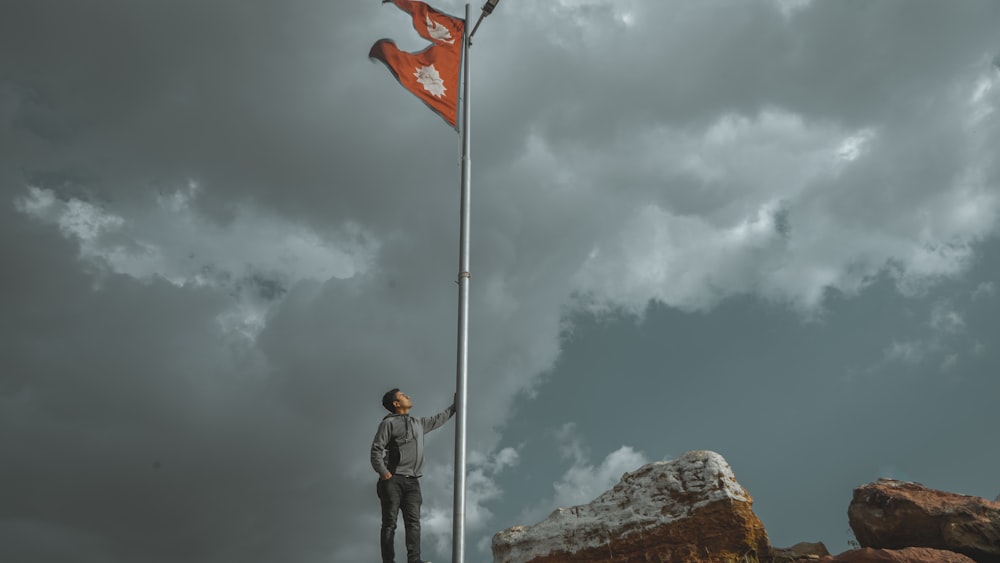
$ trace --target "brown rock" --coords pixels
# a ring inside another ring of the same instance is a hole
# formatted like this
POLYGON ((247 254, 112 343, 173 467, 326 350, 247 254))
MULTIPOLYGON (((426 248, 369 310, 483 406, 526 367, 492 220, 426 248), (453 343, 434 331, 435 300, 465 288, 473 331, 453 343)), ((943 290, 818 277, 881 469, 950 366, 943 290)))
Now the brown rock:
POLYGON ((631 473, 626 473, 620 483, 589 504, 555 511, 544 521, 532 526, 517 526, 496 534, 492 544, 495 563, 667 562, 704 563, 743 561, 743 557, 767 559, 770 554, 770 545, 763 525, 751 509, 752 498, 737 482, 727 462, 717 453, 705 451, 687 452, 676 460, 649 464, 631 473))
POLYGON ((804 561, 817 560, 822 557, 831 555, 823 542, 812 543, 810 542, 800 542, 788 548, 773 548, 773 555, 774 563, 784 563, 803 560, 804 561))
POLYGON ((824 557, 818 561, 824 563, 976 563, 973 559, 954 552, 929 548, 911 547, 899 550, 864 548, 845 552, 833 557, 824 557))
POLYGON ((981 563, 1000 563, 1000 504, 978 497, 950 493, 927 488, 920 484, 886 479, 881 479, 877 482, 856 488, 848 512, 850 525, 860 545, 864 547, 899 549, 910 547, 924 547, 947 550, 964 554, 981 563))

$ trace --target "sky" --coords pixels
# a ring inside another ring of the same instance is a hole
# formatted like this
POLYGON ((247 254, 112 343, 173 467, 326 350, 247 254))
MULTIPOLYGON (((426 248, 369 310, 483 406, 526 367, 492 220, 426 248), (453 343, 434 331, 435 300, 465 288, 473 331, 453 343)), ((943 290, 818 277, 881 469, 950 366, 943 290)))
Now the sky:
MULTIPOLYGON (((820 540, 837 553, 852 541, 846 514, 853 488, 885 476, 992 499, 1000 493, 1000 451, 990 436, 1000 423, 1000 40, 1000 3, 987 0, 505 0, 480 28, 470 55, 472 156, 467 562, 489 562, 489 537, 508 526, 538 522, 557 507, 586 503, 642 464, 704 449, 726 457, 777 547, 820 540)), ((373 42, 387 36, 411 52, 424 48, 405 13, 375 0, 179 0, 175 2, 0 0, 0 484, 0 560, 21 562, 310 563, 377 560, 379 511, 368 455, 386 389, 400 387, 413 398, 415 415, 431 416, 449 405, 455 388, 460 136, 366 57, 373 42)), ((423 508, 424 558, 449 561, 454 422, 428 436, 423 508)), ((461 15, 465 4, 440 0, 434 6, 461 15)))

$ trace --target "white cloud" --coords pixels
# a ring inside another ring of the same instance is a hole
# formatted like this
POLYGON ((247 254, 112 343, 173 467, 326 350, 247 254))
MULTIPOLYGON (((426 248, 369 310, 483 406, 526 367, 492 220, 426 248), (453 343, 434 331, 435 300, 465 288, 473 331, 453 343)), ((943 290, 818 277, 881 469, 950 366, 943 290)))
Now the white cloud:
POLYGON ((905 340, 895 340, 883 350, 882 359, 868 370, 870 374, 892 363, 904 364, 911 366, 938 361, 942 372, 952 371, 962 359, 958 349, 969 349, 973 355, 980 355, 986 350, 980 341, 970 343, 962 338, 968 329, 963 312, 955 308, 951 301, 945 300, 931 305, 926 322, 923 324, 925 333, 922 337, 905 340))
POLYGON ((82 253, 86 255, 97 252, 93 243, 102 233, 118 230, 125 222, 123 218, 108 212, 98 206, 74 198, 66 202, 58 201, 53 191, 30 186, 26 196, 15 199, 15 207, 23 213, 56 225, 64 236, 78 239, 83 244, 82 253))
POLYGON ((972 300, 978 300, 987 299, 996 295, 996 283, 988 281, 986 282, 980 282, 972 293, 972 300))
POLYGON ((541 520, 553 510, 560 507, 569 507, 587 503, 615 485, 621 478, 624 473, 635 470, 650 462, 645 454, 625 445, 610 453, 598 464, 591 463, 588 450, 574 423, 567 423, 556 430, 553 435, 559 444, 560 454, 572 464, 553 485, 553 497, 543 499, 522 511, 519 520, 527 525, 541 520))
POLYGON ((839 158, 848 162, 853 161, 860 157, 865 151, 875 135, 874 131, 870 128, 866 128, 850 136, 844 140, 838 148, 837 153, 839 158))
POLYGON ((733 294, 754 293, 810 311, 820 306, 828 287, 852 295, 882 272, 891 272, 903 293, 915 296, 944 279, 959 275, 968 268, 975 243, 995 232, 1000 214, 1000 197, 980 168, 977 154, 985 139, 970 138, 966 162, 950 185, 920 185, 919 165, 887 170, 884 159, 907 159, 904 142, 920 142, 887 137, 884 127, 869 126, 851 130, 779 109, 770 109, 753 116, 730 114, 720 117, 699 132, 685 133, 663 129, 647 132, 639 146, 652 148, 629 157, 631 167, 645 174, 629 206, 617 204, 608 205, 608 229, 598 233, 588 256, 573 277, 574 285, 596 302, 622 306, 638 314, 650 298, 685 309, 704 309, 733 294), (872 192, 871 183, 882 183, 883 192, 872 192), (894 191, 900 191, 897 199, 884 198, 894 191))
MULTIPOLYGON (((516 449, 507 447, 488 455, 478 451, 473 451, 468 454, 466 480, 466 513, 465 526, 467 537, 487 529, 494 514, 485 506, 502 498, 503 491, 499 486, 496 479, 503 471, 516 467, 519 461, 519 455, 516 449)), ((439 501, 425 506, 422 527, 427 544, 442 553, 450 552, 453 524, 453 506, 443 506, 439 501)), ((427 470, 424 480, 425 498, 452 498, 453 483, 450 479, 451 472, 440 467, 427 470)), ((480 543, 473 547, 479 550, 489 551, 489 545, 480 543)))
POLYGON ((325 281, 332 278, 347 278, 368 272, 379 244, 357 225, 348 223, 332 233, 320 233, 308 227, 277 218, 248 204, 238 205, 235 217, 226 224, 220 224, 201 214, 194 206, 199 190, 198 184, 192 181, 187 186, 158 194, 149 206, 115 212, 108 208, 75 198, 60 199, 53 190, 30 186, 25 195, 15 198, 15 206, 21 212, 39 221, 56 225, 64 236, 78 242, 82 259, 118 274, 123 274, 142 280, 162 278, 177 286, 207 286, 224 289, 234 296, 233 305, 217 319, 225 331, 252 339, 265 326, 268 309, 290 286, 301 281, 325 281))
POLYGON ((966 324, 961 314, 949 305, 944 303, 940 303, 932 309, 929 323, 931 327, 937 331, 948 334, 956 334, 965 331, 966 324))
POLYGON ((496 474, 508 468, 512 468, 517 466, 520 460, 519 451, 511 447, 505 447, 491 456, 487 457, 487 462, 480 464, 485 466, 486 471, 492 474, 496 474))
POLYGON ((980 74, 973 83, 968 98, 968 104, 970 109, 968 121, 969 126, 975 126, 985 121, 993 115, 1000 102, 1000 90, 997 86, 1000 82, 1000 69, 996 66, 990 66, 987 71, 980 74))
POLYGON ((899 362, 913 365, 918 363, 926 356, 926 343, 919 341, 912 341, 900 342, 894 341, 884 352, 884 360, 891 362, 899 362))
POLYGON ((628 446, 623 446, 610 453, 597 466, 587 463, 575 465, 566 471, 560 480, 554 484, 555 494, 552 501, 555 507, 567 507, 587 503, 615 485, 627 471, 633 471, 649 462, 645 455, 628 446))

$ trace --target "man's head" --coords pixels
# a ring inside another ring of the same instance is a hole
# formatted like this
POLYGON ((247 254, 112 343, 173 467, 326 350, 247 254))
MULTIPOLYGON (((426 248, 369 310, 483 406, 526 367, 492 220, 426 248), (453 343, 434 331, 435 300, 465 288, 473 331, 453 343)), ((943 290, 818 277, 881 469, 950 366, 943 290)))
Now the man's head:
POLYGON ((401 412, 408 412, 412 405, 410 398, 405 393, 401 392, 397 387, 384 394, 382 401, 383 406, 391 413, 395 414, 401 412))

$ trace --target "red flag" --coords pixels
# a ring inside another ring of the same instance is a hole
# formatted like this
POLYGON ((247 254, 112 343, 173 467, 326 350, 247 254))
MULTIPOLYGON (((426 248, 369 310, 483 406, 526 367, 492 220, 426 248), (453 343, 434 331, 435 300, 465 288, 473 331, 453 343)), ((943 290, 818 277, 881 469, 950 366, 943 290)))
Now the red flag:
POLYGON ((465 21, 435 10, 425 3, 415 0, 383 0, 383 4, 390 1, 413 16, 414 27, 420 35, 434 44, 419 52, 410 53, 399 50, 393 41, 386 39, 378 40, 370 50, 369 57, 383 62, 402 86, 419 98, 450 125, 457 128, 459 81, 465 21))
POLYGON ((422 37, 439 45, 454 45, 457 41, 460 45, 464 27, 464 20, 450 16, 431 7, 423 2, 414 0, 383 0, 383 3, 393 3, 402 10, 412 15, 414 28, 422 37))

